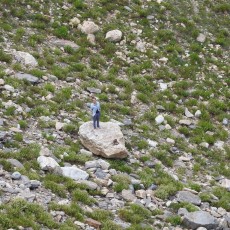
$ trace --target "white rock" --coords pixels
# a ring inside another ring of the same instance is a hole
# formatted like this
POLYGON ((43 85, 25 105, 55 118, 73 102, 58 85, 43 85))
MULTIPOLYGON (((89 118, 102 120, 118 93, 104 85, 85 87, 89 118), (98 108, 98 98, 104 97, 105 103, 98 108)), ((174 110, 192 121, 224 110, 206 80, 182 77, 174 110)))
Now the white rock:
POLYGON ((171 144, 175 144, 175 140, 171 139, 172 138, 168 138, 167 137, 166 142, 171 144))
POLYGON ((225 188, 228 189, 230 189, 230 180, 228 179, 223 179, 219 182, 222 183, 220 185, 225 188))
POLYGON ((159 83, 160 87, 161 92, 162 91, 166 90, 168 86, 167 83, 159 83))
POLYGON ((120 126, 114 123, 110 122, 100 122, 100 129, 94 129, 93 126, 92 122, 87 122, 83 124, 82 124, 79 129, 79 137, 83 145, 92 152, 96 155, 98 155, 102 156, 106 158, 123 158, 127 157, 128 153, 126 148, 125 146, 125 142, 124 137, 121 131, 120 126))
POLYGON ((197 117, 197 118, 201 116, 201 111, 199 110, 198 109, 195 113, 195 117, 197 117))
POLYGON ((206 36, 204 34, 200 33, 197 38, 197 41, 202 43, 205 42, 206 38, 206 36))
POLYGON ((37 60, 30 54, 26 52, 18 51, 14 51, 13 54, 14 55, 16 60, 21 63, 25 65, 31 66, 32 67, 36 67, 38 64, 37 60))
POLYGON ((150 146, 154 148, 157 147, 158 143, 158 142, 148 139, 147 141, 150 146))
POLYGON ((42 145, 39 155, 42 156, 47 156, 45 157, 51 156, 51 152, 47 147, 43 147, 42 145))
POLYGON ((0 85, 4 85, 5 83, 4 79, 0 79, 0 85))
POLYGON ((159 124, 163 123, 164 121, 164 117, 162 115, 158 115, 155 119, 156 123, 159 124))
POLYGON ((199 144, 201 147, 208 148, 209 146, 210 145, 206 142, 203 142, 199 144))
POLYGON ((167 63, 168 59, 169 58, 164 57, 162 58, 160 58, 159 61, 165 63, 167 63))
POLYGON ((214 146, 219 149, 223 149, 225 143, 222 141, 218 141, 214 143, 214 146))
POLYGON ((57 122, 56 122, 55 126, 56 130, 60 130, 64 127, 65 123, 57 122))
POLYGON ((165 129, 170 130, 173 128, 168 124, 166 124, 165 127, 165 129))
POLYGON ((4 85, 4 89, 10 92, 14 92, 15 91, 14 87, 13 87, 9 85, 4 85))
POLYGON ((51 170, 59 166, 59 165, 53 158, 44 156, 40 156, 37 158, 37 162, 39 163, 41 169, 44 170, 51 170))
POLYGON ((89 21, 83 21, 83 24, 78 26, 80 29, 82 33, 89 34, 93 34, 99 31, 99 26, 94 23, 95 22, 89 21))
POLYGON ((189 111, 186 107, 185 109, 185 116, 189 118, 193 117, 194 115, 190 112, 189 111))
POLYGON ((179 124, 186 125, 188 126, 192 124, 193 123, 189 120, 181 119, 183 120, 179 120, 179 124))
POLYGON ((138 43, 137 41, 136 48, 137 50, 141 52, 145 52, 146 51, 145 44, 146 43, 141 42, 140 40, 138 43))
POLYGON ((61 167, 62 173, 62 175, 68 177, 77 181, 80 180, 87 180, 89 178, 89 174, 86 172, 80 169, 75 166, 69 167, 65 166, 67 167, 61 167))
POLYGON ((120 41, 122 37, 122 33, 121 31, 116 29, 117 30, 113 30, 106 33, 106 35, 105 39, 106 39, 113 42, 118 42, 120 41))
POLYGON ((93 34, 88 34, 87 36, 87 40, 93 45, 95 45, 95 35, 93 34))
POLYGON ((71 19, 69 23, 69 25, 71 25, 73 27, 78 25, 79 23, 80 25, 80 20, 76 17, 75 17, 71 19))

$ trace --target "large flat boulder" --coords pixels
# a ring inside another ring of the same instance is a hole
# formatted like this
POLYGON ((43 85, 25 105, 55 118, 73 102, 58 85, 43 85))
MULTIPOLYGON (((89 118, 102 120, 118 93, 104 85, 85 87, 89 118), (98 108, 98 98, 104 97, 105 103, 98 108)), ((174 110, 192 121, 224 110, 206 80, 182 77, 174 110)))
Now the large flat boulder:
POLYGON ((100 125, 100 129, 94 129, 93 126, 92 122, 87 122, 83 124, 82 124, 79 129, 79 134, 81 142, 86 148, 96 155, 98 155, 102 156, 106 158, 123 158, 127 157, 128 153, 125 144, 124 138, 119 125, 111 122, 101 122, 100 125))
POLYGON ((181 202, 186 202, 191 203, 195 205, 199 205, 201 204, 201 200, 200 197, 188 191, 179 191, 177 194, 177 200, 181 202))
POLYGON ((195 212, 187 213, 185 216, 183 221, 185 225, 189 228, 193 229, 197 229, 199 227, 204 227, 209 230, 210 229, 216 229, 218 226, 217 220, 207 212, 203 211, 197 211, 195 212))

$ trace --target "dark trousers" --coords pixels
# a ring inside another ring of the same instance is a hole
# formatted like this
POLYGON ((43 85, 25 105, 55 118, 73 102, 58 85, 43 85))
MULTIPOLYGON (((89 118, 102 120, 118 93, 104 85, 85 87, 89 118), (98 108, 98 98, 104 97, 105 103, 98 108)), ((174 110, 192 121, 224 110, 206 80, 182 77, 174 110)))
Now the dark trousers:
POLYGON ((93 125, 95 129, 97 125, 98 129, 99 127, 99 121, 100 117, 100 113, 101 112, 97 113, 93 116, 93 125))

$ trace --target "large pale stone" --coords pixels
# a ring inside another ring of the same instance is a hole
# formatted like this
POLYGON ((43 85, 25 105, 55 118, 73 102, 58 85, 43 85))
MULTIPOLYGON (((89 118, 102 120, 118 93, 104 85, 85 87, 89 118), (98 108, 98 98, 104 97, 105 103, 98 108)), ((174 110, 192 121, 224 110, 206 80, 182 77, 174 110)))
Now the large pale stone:
POLYGON ((86 172, 80 169, 75 166, 71 166, 73 167, 61 167, 62 173, 62 175, 73 179, 77 181, 80 180, 87 180, 89 178, 89 174, 86 172))
POLYGON ((59 165, 53 158, 44 156, 39 156, 37 159, 37 161, 39 164, 42 170, 51 170, 59 166, 59 165))
POLYGON ((217 223, 216 219, 207 212, 203 211, 197 211, 195 212, 187 213, 185 216, 183 221, 186 226, 192 229, 196 229, 199 227, 204 227, 207 229, 215 229, 218 227, 218 223, 217 223))
POLYGON ((16 51, 12 54, 14 55, 16 60, 19 62, 32 67, 36 67, 38 64, 38 63, 34 57, 30 54, 26 52, 18 51, 16 51))
POLYGON ((84 146, 96 155, 98 155, 102 156, 106 158, 123 158, 127 157, 128 153, 126 149, 125 144, 124 138, 119 125, 111 122, 101 122, 100 125, 100 129, 94 129, 93 126, 92 122, 87 122, 83 124, 82 124, 79 129, 79 136, 81 141, 84 146))
POLYGON ((50 43, 56 46, 60 47, 64 47, 68 46, 75 50, 77 50, 81 47, 79 46, 75 43, 71 41, 62 39, 56 39, 54 38, 50 40, 50 43))
POLYGON ((191 203, 195 205, 200 205, 201 203, 201 199, 199 198, 200 197, 188 191, 179 191, 177 195, 177 200, 181 202, 186 202, 191 203))
POLYGON ((122 36, 122 32, 119 30, 113 30, 106 33, 106 39, 113 42, 119 42, 121 40, 122 36))
POLYGON ((24 73, 16 73, 15 76, 15 78, 22 80, 24 80, 24 79, 32 83, 36 83, 40 80, 38 78, 30 74, 24 73))
POLYGON ((79 29, 80 29, 82 33, 89 34, 93 34, 97 32, 98 30, 99 32, 99 26, 94 23, 95 22, 89 21, 85 21, 81 24, 83 25, 79 25, 79 29))

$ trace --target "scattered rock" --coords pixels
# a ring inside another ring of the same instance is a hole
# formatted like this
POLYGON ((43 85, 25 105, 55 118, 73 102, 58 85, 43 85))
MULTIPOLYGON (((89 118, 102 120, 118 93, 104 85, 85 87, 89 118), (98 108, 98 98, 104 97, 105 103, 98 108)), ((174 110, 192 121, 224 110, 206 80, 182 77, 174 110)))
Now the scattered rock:
POLYGON ((74 50, 77 50, 81 47, 79 46, 75 43, 71 41, 62 39, 54 39, 54 38, 50 40, 50 43, 58 47, 64 47, 68 46, 70 47, 74 50))
POLYGON ((196 40, 201 43, 205 42, 206 38, 206 36, 204 34, 200 33, 197 38, 196 40))
POLYGON ((164 121, 164 117, 162 115, 158 115, 155 119, 156 123, 159 124, 163 123, 164 121))
POLYGON ((71 25, 73 27, 78 26, 76 25, 80 24, 80 20, 76 17, 75 17, 71 19, 69 23, 69 25, 71 25))
POLYGON ((101 94, 99 93, 101 93, 101 89, 94 88, 90 87, 87 87, 87 91, 91 93, 101 94))
POLYGON ((60 165, 53 159, 54 158, 44 156, 40 156, 37 158, 37 162, 39 163, 41 169, 46 171, 46 170, 50 171, 48 170, 53 170, 60 165))
POLYGON ((78 27, 80 29, 82 33, 89 34, 93 34, 99 31, 99 26, 94 23, 95 22, 89 21, 83 21, 82 26, 80 23, 78 27))
POLYGON ((21 63, 27 66, 34 67, 36 67, 38 64, 37 60, 30 54, 26 52, 18 51, 14 51, 13 54, 16 60, 21 63))
POLYGON ((73 167, 61 167, 62 173, 62 175, 68 177, 77 181, 82 180, 87 180, 89 178, 89 174, 86 172, 80 169, 75 166, 71 166, 73 167))
POLYGON ((106 35, 105 39, 106 39, 112 42, 119 42, 121 40, 122 36, 122 32, 119 30, 113 30, 106 33, 106 35))
POLYGON ((220 182, 221 187, 223 187, 229 190, 230 192, 230 180, 228 179, 222 179, 220 182))
POLYGON ((201 203, 201 198, 200 200, 199 196, 195 195, 192 193, 188 191, 179 191, 177 194, 177 200, 181 202, 187 202, 191 203, 195 205, 200 205, 201 203))
POLYGON ((11 165, 15 166, 17 168, 24 168, 23 164, 16 159, 7 159, 7 161, 11 163, 11 165))
POLYGON ((179 120, 179 124, 188 126, 192 124, 193 123, 189 120, 179 120))
POLYGON ((83 145, 92 152, 96 155, 98 155, 102 156, 106 158, 123 158, 127 157, 128 153, 126 149, 125 144, 124 138, 119 126, 119 125, 116 124, 111 122, 101 122, 100 125, 101 129, 94 129, 93 126, 92 122, 87 122, 80 126, 79 131, 79 137, 83 145), (114 140, 116 140, 116 144, 114 144, 114 140))
POLYGON ((195 212, 187 213, 184 218, 183 223, 188 227, 192 229, 196 229, 199 227, 204 227, 209 230, 210 229, 215 229, 218 227, 218 223, 217 223, 216 219, 207 212, 203 211, 197 211, 195 212))
POLYGON ((22 80, 26 80, 32 83, 33 84, 38 83, 39 79, 36 77, 30 74, 24 73, 16 73, 15 76, 15 78, 22 80))
POLYGON ((185 109, 185 116, 189 118, 190 118, 195 116, 186 108, 185 109))
POLYGON ((88 218, 85 220, 85 224, 89 224, 87 225, 94 227, 96 229, 100 229, 100 228, 102 224, 100 222, 90 218, 88 218))
POLYGON ((17 180, 21 179, 21 174, 18 172, 14 172, 11 176, 12 179, 17 180))
POLYGON ((133 201, 137 198, 136 197, 132 192, 131 190, 122 190, 122 193, 121 194, 123 199, 125 199, 127 201, 133 201))

